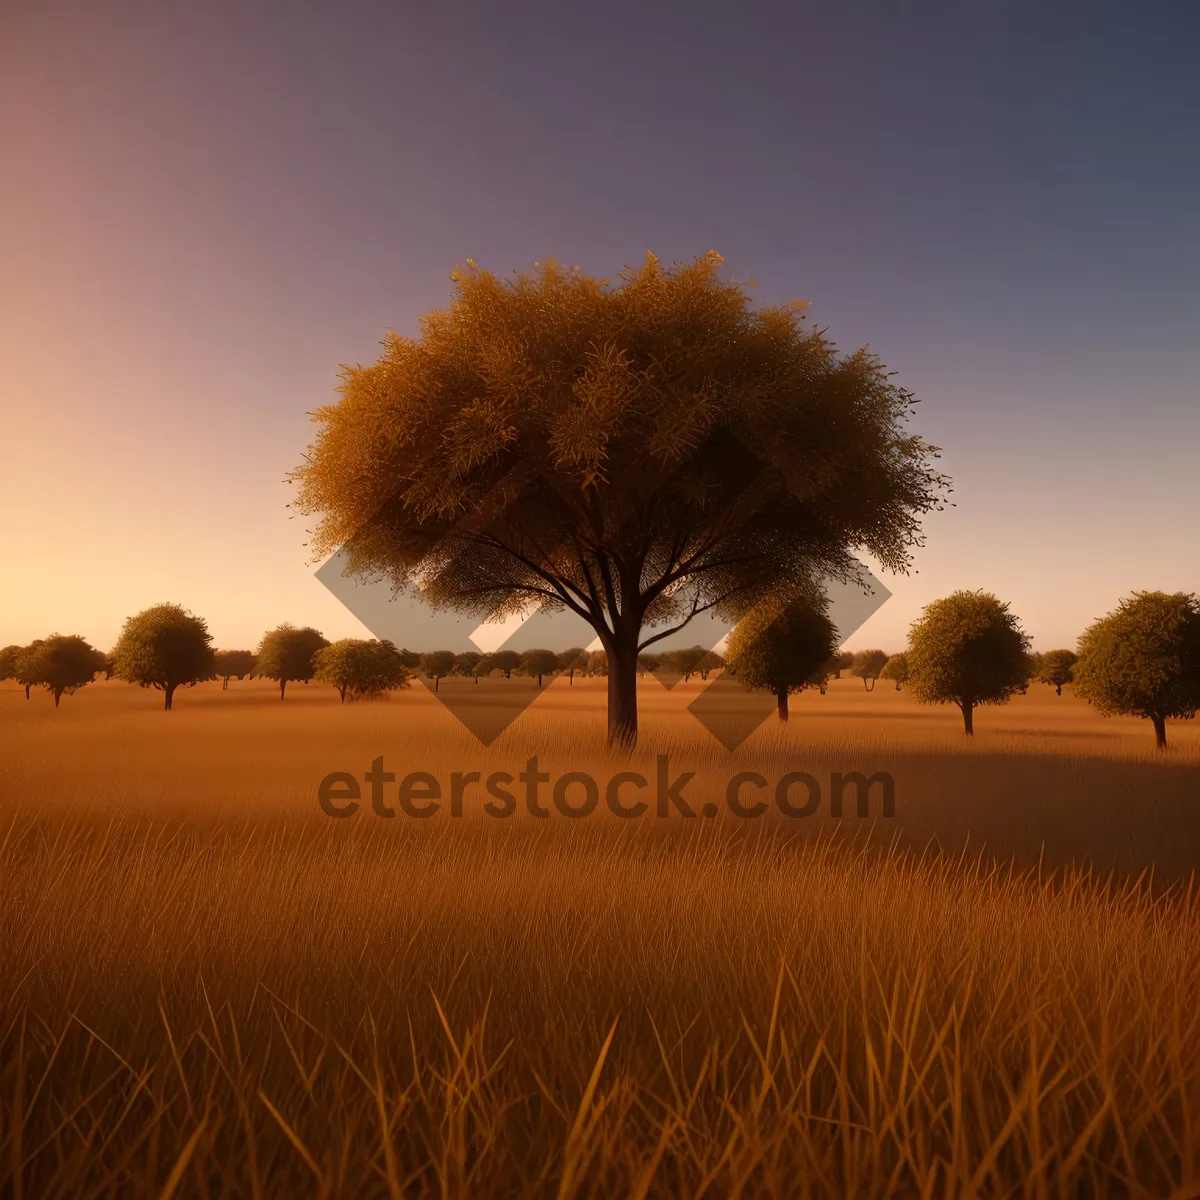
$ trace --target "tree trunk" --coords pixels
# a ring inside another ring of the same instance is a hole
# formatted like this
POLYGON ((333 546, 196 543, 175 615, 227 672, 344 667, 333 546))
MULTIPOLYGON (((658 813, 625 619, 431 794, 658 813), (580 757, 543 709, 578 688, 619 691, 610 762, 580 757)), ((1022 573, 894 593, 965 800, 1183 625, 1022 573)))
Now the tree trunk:
POLYGON ((970 700, 959 702, 963 716, 965 734, 969 736, 973 736, 973 714, 974 702, 970 700))
POLYGON ((341 703, 344 704, 345 700, 346 688, 345 686, 338 687, 341 703))
POLYGON ((169 684, 164 689, 164 710, 168 711, 172 710, 173 704, 173 695, 177 685, 173 684, 169 684))
POLYGON ((439 689, 439 677, 434 675, 435 693, 437 693, 439 689))
POLYGON ((636 684, 637 680, 637 652, 636 639, 639 631, 635 631, 630 645, 605 647, 608 655, 608 745, 631 749, 636 745, 638 728, 636 684))
POLYGON ((286 684, 287 681, 284 679, 280 679, 280 686, 281 700, 284 699, 286 684))
POLYGON ((1165 749, 1167 744, 1166 733, 1165 718, 1161 716, 1152 716, 1152 721, 1154 729, 1156 741, 1156 748, 1160 750, 1165 749))
POLYGON ((868 690, 867 677, 864 675, 862 678, 865 691, 868 690))
POLYGON ((788 692, 786 688, 782 688, 777 691, 776 697, 777 699, 777 709, 779 720, 786 723, 789 719, 789 713, 788 692))
POLYGON ((62 693, 62 689, 56 687, 53 691, 55 708, 59 707, 60 700, 62 693))
POLYGON ((28 682, 24 686, 26 700, 30 700, 30 690, 31 686, 28 682))
POLYGON ((1062 694, 1062 685, 1056 685, 1056 695, 1061 696, 1062 694))
POLYGON ((574 667, 571 667, 569 674, 569 686, 573 686, 574 667))

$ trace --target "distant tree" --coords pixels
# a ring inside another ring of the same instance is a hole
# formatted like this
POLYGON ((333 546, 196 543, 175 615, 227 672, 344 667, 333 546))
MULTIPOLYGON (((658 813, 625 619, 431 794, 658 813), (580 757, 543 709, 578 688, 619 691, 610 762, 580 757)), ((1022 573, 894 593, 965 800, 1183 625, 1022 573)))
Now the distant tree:
POLYGON ((588 652, 587 657, 587 675, 594 677, 607 677, 609 672, 609 662, 607 652, 601 649, 588 652))
POLYGON ((900 691, 904 683, 908 680, 909 674, 908 657, 905 652, 901 652, 888 658, 881 672, 881 677, 895 682, 896 690, 900 691))
POLYGON ((840 679, 842 670, 851 670, 854 662, 854 653, 850 651, 838 651, 831 657, 834 670, 834 678, 840 679))
POLYGON ((1074 667, 1076 694, 1088 700, 1104 715, 1133 715, 1151 720, 1158 749, 1166 748, 1166 719, 1190 719, 1200 707, 1200 602, 1194 594, 1140 591, 1121 601, 1118 608, 1090 626, 1079 640, 1079 658, 1074 667))
POLYGON ((652 673, 657 672, 663 665, 663 655, 651 652, 641 652, 638 657, 638 670, 640 674, 644 674, 648 671, 652 673))
POLYGON ((1007 606, 991 594, 980 591, 958 591, 925 607, 921 618, 911 628, 908 655, 909 683, 915 697, 923 703, 956 703, 962 711, 966 735, 973 735, 973 710, 980 705, 1004 703, 1028 681, 1028 638, 1007 606))
POLYGON ((779 720, 786 722, 789 718, 788 695, 818 685, 824 677, 823 668, 833 653, 837 634, 822 605, 802 600, 784 605, 769 603, 761 605, 740 621, 729 637, 725 659, 728 667, 744 687, 773 694, 776 698, 779 720))
POLYGON ((535 679, 538 689, 542 686, 544 675, 552 675, 558 670, 558 660, 554 652, 543 649, 530 649, 521 654, 521 668, 524 673, 535 679))
POLYGON ((443 650, 424 653, 420 657, 420 668, 422 673, 433 680, 435 693, 439 690, 440 679, 452 674, 455 669, 455 656, 452 651, 443 650))
POLYGON ((111 655, 114 676, 143 687, 152 687, 164 692, 164 709, 170 711, 173 706, 173 694, 179 686, 190 687, 213 676, 215 658, 206 622, 176 604, 159 604, 127 619, 111 655))
POLYGON ((311 627, 297 628, 287 622, 266 633, 261 640, 256 656, 254 670, 257 675, 279 681, 281 698, 284 699, 287 682, 308 682, 314 675, 313 658, 317 652, 330 644, 320 632, 311 627))
POLYGON ((486 677, 496 670, 496 665, 491 655, 484 654, 476 664, 472 672, 476 682, 481 678, 486 677))
POLYGON ((701 674, 701 679, 706 681, 711 671, 719 669, 725 666, 725 658, 718 652, 711 650, 706 652, 698 661, 695 669, 701 674))
POLYGON ((248 650, 218 650, 215 654, 215 676, 222 680, 222 690, 228 690, 228 683, 231 678, 241 679, 249 676, 254 669, 256 660, 255 652, 248 650))
POLYGON ((1027 663, 1026 672, 1026 682, 1017 691, 1023 695, 1027 693, 1029 682, 1039 679, 1044 655, 1030 650, 1026 656, 1027 663))
POLYGON ((402 663, 408 670, 412 671, 417 670, 420 666, 421 654, 402 647, 397 650, 402 663))
POLYGON ((418 338, 389 337, 379 362, 346 370, 340 402, 318 411, 319 434, 297 473, 299 512, 321 514, 310 545, 316 555, 346 545, 352 575, 382 572, 399 588, 421 581, 426 602, 482 616, 536 602, 571 611, 591 626, 609 656, 609 741, 632 745, 637 733, 636 655, 708 611, 743 612, 795 573, 846 578, 855 570, 854 552, 865 548, 888 569, 903 568, 920 536, 919 516, 939 506, 947 485, 933 468, 936 451, 907 429, 913 399, 867 349, 845 356, 791 304, 756 310, 744 286, 719 279, 720 255, 713 253, 667 270, 651 255, 616 285, 546 262, 536 278, 502 279, 471 264, 455 274, 457 291, 447 311, 428 317, 418 338), (463 513, 479 514, 485 497, 494 521, 462 520, 463 513), (434 547, 443 568, 426 571, 434 547))
POLYGON ((30 683, 45 687, 53 696, 56 709, 63 694, 70 695, 93 680, 96 674, 103 669, 105 656, 80 636, 54 634, 36 643, 23 662, 23 672, 30 683))
POLYGON ((571 647, 557 655, 557 667, 560 672, 567 671, 569 685, 573 685, 573 679, 575 671, 582 668, 581 664, 586 664, 586 653, 581 647, 571 647))
POLYGON ((388 691, 410 686, 410 671, 405 667, 397 649, 388 641, 353 639, 341 639, 317 651, 313 657, 314 678, 334 685, 343 704, 348 692, 354 700, 379 696, 388 691))
POLYGON ((38 669, 38 660, 37 655, 44 639, 36 639, 26 646, 18 647, 14 660, 14 670, 13 677, 18 684, 24 687, 26 700, 30 699, 31 687, 40 685, 40 681, 37 677, 38 669))
POLYGON ((474 677, 477 683, 479 678, 474 675, 475 668, 484 656, 478 651, 469 650, 457 654, 454 659, 453 674, 468 678, 474 677))
POLYGON ((491 656, 493 667, 502 671, 505 679, 510 679, 513 671, 519 669, 521 662, 520 654, 510 650, 501 650, 491 656))
POLYGON ((1055 687, 1057 695, 1061 696, 1063 686, 1074 681, 1074 668, 1077 661, 1077 655, 1069 649, 1052 650, 1036 656, 1037 663, 1034 677, 1039 681, 1055 687))
POLYGON ((16 679, 19 659, 25 648, 14 644, 0 649, 0 681, 11 679, 16 679))
POLYGON ((889 657, 886 652, 877 649, 858 651, 853 657, 851 670, 853 674, 863 680, 864 690, 873 690, 875 683, 879 677, 889 657), (868 679, 871 683, 868 689, 868 679))

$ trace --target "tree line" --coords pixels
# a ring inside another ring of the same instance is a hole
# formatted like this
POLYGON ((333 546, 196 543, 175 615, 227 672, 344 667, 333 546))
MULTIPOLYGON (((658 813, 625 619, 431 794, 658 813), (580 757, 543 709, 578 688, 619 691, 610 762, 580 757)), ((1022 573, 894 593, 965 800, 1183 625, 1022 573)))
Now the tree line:
MULTIPOLYGON (((985 591, 958 591, 927 606, 911 629, 907 649, 893 655, 874 648, 853 653, 837 649, 838 634, 821 599, 762 604, 735 626, 724 655, 700 646, 638 655, 637 671, 705 678, 722 666, 745 687, 774 694, 780 720, 789 719, 788 697, 811 687, 824 691, 828 681, 848 671, 871 692, 880 678, 910 689, 918 701, 960 708, 966 734, 973 734, 976 708, 1005 703, 1035 680, 1055 687, 1058 695, 1068 683, 1103 715, 1131 715, 1150 720, 1159 748, 1166 746, 1166 720, 1192 717, 1200 706, 1200 601, 1189 593, 1136 592, 1083 632, 1075 651, 1063 649, 1037 654, 1010 607, 985 591)), ((544 649, 418 653, 385 641, 347 638, 330 643, 317 629, 284 624, 264 634, 257 650, 214 650, 206 622, 175 604, 161 604, 129 617, 113 650, 107 656, 78 635, 54 634, 25 646, 10 645, 0 650, 0 679, 13 679, 26 688, 44 687, 56 704, 101 674, 164 692, 164 709, 171 710, 175 691, 205 681, 263 677, 277 681, 283 700, 288 684, 316 679, 334 686, 342 700, 366 699, 409 686, 415 671, 432 681, 435 692, 444 678, 526 675, 538 688, 549 675, 608 677, 608 653, 575 647, 559 652, 544 649)))

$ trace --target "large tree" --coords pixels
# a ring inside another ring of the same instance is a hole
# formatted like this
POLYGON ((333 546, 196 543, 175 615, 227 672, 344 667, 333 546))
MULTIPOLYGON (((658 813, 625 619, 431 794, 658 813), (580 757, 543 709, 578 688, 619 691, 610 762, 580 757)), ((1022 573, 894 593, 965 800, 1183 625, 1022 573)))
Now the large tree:
POLYGON ((339 639, 316 652, 313 657, 314 678, 334 685, 343 704, 348 692, 354 700, 380 696, 385 692, 409 686, 410 673, 396 648, 388 641, 353 639, 339 639))
POLYGON ((637 654, 708 610, 736 619, 780 585, 824 576, 858 579, 856 549, 870 551, 887 570, 904 571, 920 538, 919 517, 939 505, 947 483, 932 465, 937 452, 905 427, 913 398, 866 349, 845 356, 791 304, 755 310, 743 286, 717 278, 721 257, 712 252, 691 263, 665 270, 652 255, 615 285, 548 262, 537 276, 503 280, 470 264, 454 275, 457 290, 448 310, 425 316, 419 338, 389 335, 380 361, 344 370, 341 401, 314 414, 320 431, 297 478, 299 510, 320 516, 311 543, 321 556, 344 546, 352 575, 380 575, 432 604, 494 619, 538 605, 573 611, 595 631, 608 656, 608 739, 630 745, 637 734, 637 654))
POLYGON ((750 689, 767 691, 776 697, 779 720, 787 722, 789 715, 788 696, 811 686, 820 686, 825 678, 824 666, 831 657, 837 642, 837 633, 821 604, 797 599, 781 606, 769 599, 741 620, 729 637, 725 660, 735 679, 750 689))
POLYGON ((973 712, 976 706, 1005 703, 1028 683, 1028 638, 1007 606, 991 594, 980 591, 958 591, 928 605, 911 628, 908 660, 910 689, 919 701, 926 703, 954 703, 961 709, 966 735, 973 735, 973 712))
POLYGON ((256 674, 279 682, 282 700, 285 695, 286 684, 293 681, 306 682, 312 678, 314 673, 313 659, 318 652, 330 644, 320 632, 311 627, 296 628, 287 622, 264 634, 257 651, 254 670, 256 674))
POLYGON ((31 647, 21 666, 27 682, 45 687, 52 694, 56 709, 63 694, 70 695, 93 680, 96 674, 105 669, 105 655, 90 645, 83 637, 76 635, 62 635, 55 633, 31 647))
POLYGON ((1166 748, 1166 719, 1192 717, 1200 706, 1200 601, 1191 593, 1136 592, 1119 603, 1118 608, 1089 627, 1079 640, 1079 658, 1073 669, 1077 694, 1092 703, 1104 715, 1134 715, 1151 720, 1158 749, 1166 748))
POLYGON ((111 656, 115 677, 145 687, 151 687, 164 691, 164 710, 171 711, 175 690, 181 686, 192 686, 213 676, 215 658, 206 622, 176 604, 159 604, 127 619, 111 656))

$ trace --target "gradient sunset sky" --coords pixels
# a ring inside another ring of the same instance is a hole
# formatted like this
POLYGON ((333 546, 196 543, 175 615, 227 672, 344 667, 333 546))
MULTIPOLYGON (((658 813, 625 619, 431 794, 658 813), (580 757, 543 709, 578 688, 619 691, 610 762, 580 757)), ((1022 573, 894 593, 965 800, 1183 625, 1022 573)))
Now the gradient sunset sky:
POLYGON ((895 595, 851 642, 898 649, 922 605, 956 587, 985 587, 1011 602, 1040 649, 1073 644, 1081 628, 1134 588, 1200 591, 1200 3, 502 4, 322 4, 9 0, 0 7, 0 370, 3 581, 0 644, 76 632, 107 649, 129 613, 171 599, 206 617, 219 646, 249 646, 280 620, 314 624, 332 638, 363 629, 315 578, 283 476, 299 463, 313 431, 305 412, 332 400, 339 363, 373 360, 386 328, 413 334, 420 313, 448 301, 451 269, 467 256, 503 274, 549 256, 608 276, 652 250, 668 261, 719 249, 733 278, 755 277, 761 302, 802 297, 843 348, 867 342, 920 398, 914 428, 942 447, 956 506, 930 519, 913 576, 884 579, 895 595))

